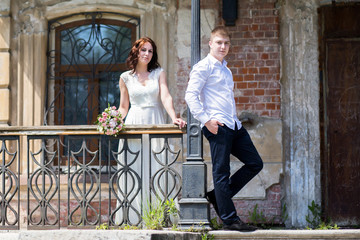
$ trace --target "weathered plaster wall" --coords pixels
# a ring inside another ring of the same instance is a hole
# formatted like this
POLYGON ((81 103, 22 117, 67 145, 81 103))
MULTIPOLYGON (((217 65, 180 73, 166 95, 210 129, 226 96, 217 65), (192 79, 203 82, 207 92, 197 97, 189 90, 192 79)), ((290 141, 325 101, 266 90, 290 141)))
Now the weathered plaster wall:
POLYGON ((306 1, 297 1, 285 0, 278 2, 281 6, 280 22, 281 26, 280 33, 282 52, 282 75, 281 79, 282 89, 282 103, 283 131, 282 140, 284 163, 284 202, 287 206, 289 217, 286 225, 297 227, 303 227, 307 225, 305 216, 309 214, 308 207, 313 199, 319 206, 321 202, 320 177, 320 142, 319 119, 319 74, 318 51, 318 33, 317 10, 320 2, 316 0, 306 1))

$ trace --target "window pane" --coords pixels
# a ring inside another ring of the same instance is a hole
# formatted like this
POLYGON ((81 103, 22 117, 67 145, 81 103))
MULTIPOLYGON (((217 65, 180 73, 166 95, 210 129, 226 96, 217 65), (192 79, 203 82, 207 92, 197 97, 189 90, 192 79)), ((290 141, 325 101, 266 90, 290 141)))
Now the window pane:
POLYGON ((131 48, 131 29, 123 26, 99 24, 87 24, 89 25, 78 26, 61 31, 61 65, 65 65, 84 64, 88 65, 124 63, 131 48))
POLYGON ((88 79, 79 77, 65 77, 65 102, 64 121, 64 125, 71 125, 76 124, 78 125, 87 124, 88 114, 88 79))
POLYGON ((100 74, 100 93, 99 100, 100 104, 99 108, 99 113, 103 111, 107 106, 108 108, 108 103, 112 106, 116 106, 117 108, 119 107, 120 99, 119 78, 122 72, 104 72, 100 74))

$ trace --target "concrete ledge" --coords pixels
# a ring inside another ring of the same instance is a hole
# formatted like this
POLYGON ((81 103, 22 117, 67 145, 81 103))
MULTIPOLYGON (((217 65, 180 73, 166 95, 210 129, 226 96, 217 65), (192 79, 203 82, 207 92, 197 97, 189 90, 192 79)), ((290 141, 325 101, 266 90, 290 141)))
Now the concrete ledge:
MULTIPOLYGON (((102 230, 70 229, 63 229, 59 230, 19 230, 21 231, 11 230, 8 231, 4 230, 0 231, 0 239, 3 240, 65 240, 145 240, 201 240, 201 233, 196 233, 175 231, 159 230, 102 230)), ((351 230, 258 230, 254 232, 222 231, 210 231, 207 235, 213 235, 215 239, 237 240, 244 239, 262 240, 275 239, 303 240, 312 239, 323 240, 332 239, 345 240, 360 239, 360 229, 353 229, 351 230)))
POLYGON ((177 231, 145 230, 79 230, 65 229, 67 230, 31 230, 9 231, 0 231, 0 239, 3 240, 70 240, 140 240, 201 240, 201 233, 179 232, 177 231))
POLYGON ((213 235, 215 239, 225 239, 229 240, 242 239, 254 239, 258 240, 273 239, 318 239, 360 239, 360 230, 355 229, 353 230, 343 230, 338 230, 258 230, 254 232, 249 232, 227 231, 210 231, 209 234, 213 235))

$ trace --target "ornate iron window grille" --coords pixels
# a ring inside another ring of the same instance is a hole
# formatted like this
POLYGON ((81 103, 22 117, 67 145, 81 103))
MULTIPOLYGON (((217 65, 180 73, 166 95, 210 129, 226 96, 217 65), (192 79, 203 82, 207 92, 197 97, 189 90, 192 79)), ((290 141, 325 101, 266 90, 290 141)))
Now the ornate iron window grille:
POLYGON ((132 44, 137 37, 139 29, 139 18, 121 14, 101 12, 92 12, 72 15, 54 20, 49 23, 47 82, 44 121, 44 125, 86 125, 93 124, 97 115, 109 104, 118 106, 120 95, 118 87, 118 80, 121 73, 126 70, 125 62, 132 44))

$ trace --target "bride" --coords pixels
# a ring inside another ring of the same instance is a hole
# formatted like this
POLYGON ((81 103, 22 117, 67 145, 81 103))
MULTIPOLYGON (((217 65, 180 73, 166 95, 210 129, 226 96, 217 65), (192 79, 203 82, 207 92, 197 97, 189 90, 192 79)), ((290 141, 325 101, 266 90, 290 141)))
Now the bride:
MULTIPOLYGON (((155 44, 153 40, 147 37, 143 37, 134 43, 127 59, 127 64, 130 70, 121 74, 119 82, 120 90, 120 104, 119 109, 123 118, 125 118, 125 125, 142 124, 166 124, 163 107, 169 115, 173 123, 182 128, 186 125, 186 121, 176 117, 172 98, 169 92, 165 73, 158 62, 158 58, 155 44)), ((118 169, 124 170, 118 175, 119 179, 118 200, 115 224, 121 224, 126 223, 132 225, 138 225, 141 221, 141 202, 140 184, 144 186, 141 179, 142 174, 141 153, 141 141, 136 139, 127 139, 127 141, 120 140, 119 145, 118 169)), ((152 150, 159 151, 163 146, 163 141, 159 140, 151 142, 152 150)), ((146 189, 142 194, 149 195, 146 189)), ((154 166, 153 161, 149 165, 154 166)))

